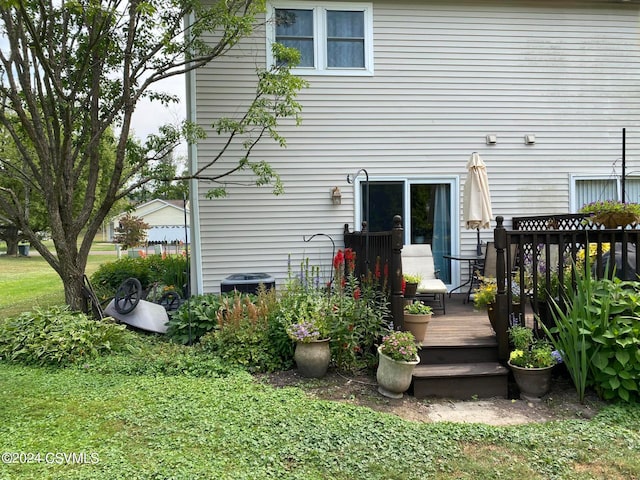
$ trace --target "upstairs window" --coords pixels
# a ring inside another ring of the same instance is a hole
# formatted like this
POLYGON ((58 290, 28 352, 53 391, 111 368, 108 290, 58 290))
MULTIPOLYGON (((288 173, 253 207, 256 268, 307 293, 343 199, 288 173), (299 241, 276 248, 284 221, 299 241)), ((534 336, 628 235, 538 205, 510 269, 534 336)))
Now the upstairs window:
MULTIPOLYGON (((293 71, 297 74, 353 75, 373 75, 372 8, 370 4, 348 3, 325 3, 311 7, 291 2, 278 2, 270 6, 268 18, 268 42, 277 42, 289 47, 296 48, 301 53, 301 62, 293 71)), ((269 63, 273 62, 273 58, 269 58, 269 63)))

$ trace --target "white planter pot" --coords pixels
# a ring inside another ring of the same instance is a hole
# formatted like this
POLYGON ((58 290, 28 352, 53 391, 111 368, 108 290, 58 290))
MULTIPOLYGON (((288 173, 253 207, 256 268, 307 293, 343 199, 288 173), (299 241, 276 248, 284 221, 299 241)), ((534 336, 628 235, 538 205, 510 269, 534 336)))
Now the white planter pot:
POLYGON ((414 367, 419 363, 419 359, 416 355, 416 360, 412 362, 396 361, 380 352, 380 347, 378 347, 379 361, 376 378, 378 383, 378 391, 383 395, 390 398, 402 398, 404 393, 409 387, 411 383, 414 367))

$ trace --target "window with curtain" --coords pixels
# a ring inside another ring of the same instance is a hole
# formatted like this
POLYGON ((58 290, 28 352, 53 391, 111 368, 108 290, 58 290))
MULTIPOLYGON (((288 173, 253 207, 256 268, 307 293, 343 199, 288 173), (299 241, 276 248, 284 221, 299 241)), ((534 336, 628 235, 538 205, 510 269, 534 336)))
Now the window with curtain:
MULTIPOLYGON (((620 178, 578 178, 574 178, 574 190, 573 197, 575 211, 579 211, 582 206, 596 201, 609 200, 620 200, 622 195, 620 178)), ((625 201, 628 202, 640 203, 640 177, 633 176, 625 178, 625 201)))
POLYGON ((300 67, 315 67, 314 42, 314 31, 313 10, 291 9, 276 9, 276 42, 280 43, 288 47, 297 49, 301 54, 301 58, 300 67))
MULTIPOLYGON (((268 32, 268 39, 299 50, 301 54, 301 63, 292 71, 299 74, 324 74, 369 75, 373 74, 372 5, 367 3, 349 3, 325 2, 311 7, 303 3, 287 2, 280 6, 275 1, 269 13, 268 32)), ((268 60, 273 63, 273 57, 268 60)))
POLYGON ((364 12, 361 11, 336 11, 326 10, 327 37, 327 68, 364 68, 365 64, 364 12))

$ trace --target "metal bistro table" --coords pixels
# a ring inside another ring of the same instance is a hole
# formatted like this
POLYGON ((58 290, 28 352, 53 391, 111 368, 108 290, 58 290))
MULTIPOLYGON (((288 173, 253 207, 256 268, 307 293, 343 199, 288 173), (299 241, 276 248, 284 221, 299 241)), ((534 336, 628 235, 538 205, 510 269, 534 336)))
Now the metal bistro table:
POLYGON ((474 269, 482 269, 484 262, 484 256, 472 255, 461 255, 452 254, 448 255, 443 255, 444 258, 462 263, 467 262, 468 266, 468 279, 450 291, 449 296, 457 290, 461 290, 468 285, 468 288, 466 297, 463 301, 463 303, 469 302, 473 284, 474 274, 473 276, 474 269))

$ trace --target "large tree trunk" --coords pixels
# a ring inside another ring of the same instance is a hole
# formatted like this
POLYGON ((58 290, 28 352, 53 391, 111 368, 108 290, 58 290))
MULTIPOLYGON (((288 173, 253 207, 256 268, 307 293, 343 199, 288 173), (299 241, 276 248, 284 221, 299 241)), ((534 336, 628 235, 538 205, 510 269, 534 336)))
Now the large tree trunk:
POLYGON ((65 296, 65 301, 73 311, 81 311, 85 313, 89 311, 87 299, 83 293, 84 279, 84 269, 78 268, 71 262, 60 260, 60 268, 62 272, 61 276, 63 280, 65 296))
POLYGON ((7 246, 7 250, 6 255, 17 255, 18 237, 18 231, 17 227, 13 226, 8 226, 0 228, 0 238, 5 241, 7 246))

